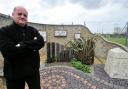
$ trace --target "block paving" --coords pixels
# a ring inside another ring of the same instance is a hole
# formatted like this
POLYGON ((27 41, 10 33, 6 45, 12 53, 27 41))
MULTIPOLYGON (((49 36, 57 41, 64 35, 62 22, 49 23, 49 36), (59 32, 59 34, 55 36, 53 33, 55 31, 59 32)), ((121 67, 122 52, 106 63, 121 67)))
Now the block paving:
POLYGON ((80 89, 78 88, 83 89, 99 89, 94 85, 93 85, 87 80, 83 77, 80 76, 79 73, 78 74, 75 70, 74 72, 75 69, 62 66, 59 66, 55 67, 54 65, 54 67, 43 69, 39 72, 41 72, 41 88, 44 89, 80 89))
MULTIPOLYGON (((108 76, 107 75, 103 69, 104 67, 104 65, 95 65, 93 66, 94 68, 91 74, 85 73, 70 66, 58 65, 56 65, 54 66, 41 67, 40 69, 41 83, 41 89, 128 89, 128 80, 116 79, 112 79, 108 76)), ((26 89, 28 89, 27 86, 26 89)))
MULTIPOLYGON (((95 64, 92 66, 92 70, 93 69, 91 74, 83 73, 83 72, 76 69, 72 67, 70 63, 66 64, 68 63, 59 62, 61 63, 46 64, 42 64, 40 69, 41 83, 41 89, 128 89, 128 79, 117 79, 113 78, 113 79, 108 76, 104 70, 104 64, 95 64)), ((2 81, 5 81, 2 76, 3 76, 3 71, 4 70, 0 69, 0 73, 1 77, 0 82, 0 89, 6 89, 5 82, 2 81)), ((25 88, 26 89, 28 89, 27 84, 25 88)))

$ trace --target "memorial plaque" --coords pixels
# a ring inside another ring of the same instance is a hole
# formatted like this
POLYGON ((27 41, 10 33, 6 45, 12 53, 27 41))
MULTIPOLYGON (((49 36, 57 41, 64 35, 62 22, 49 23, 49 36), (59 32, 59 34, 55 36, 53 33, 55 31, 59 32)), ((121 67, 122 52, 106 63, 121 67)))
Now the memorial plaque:
POLYGON ((79 39, 80 37, 80 33, 75 33, 75 39, 79 39))
POLYGON ((44 40, 45 42, 46 40, 46 32, 44 31, 39 31, 39 33, 43 36, 44 40))
POLYGON ((67 36, 67 35, 66 31, 55 31, 55 36, 67 36))

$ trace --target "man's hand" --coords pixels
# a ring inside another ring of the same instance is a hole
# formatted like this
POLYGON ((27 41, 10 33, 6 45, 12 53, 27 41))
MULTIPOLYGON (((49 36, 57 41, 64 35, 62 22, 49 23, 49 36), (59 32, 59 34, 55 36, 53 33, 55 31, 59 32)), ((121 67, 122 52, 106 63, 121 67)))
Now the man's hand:
POLYGON ((34 37, 34 40, 37 40, 37 37, 34 37))
POLYGON ((14 46, 19 47, 20 47, 20 44, 18 44, 14 46))
POLYGON ((19 47, 25 47, 26 46, 22 40, 21 42, 20 42, 16 45, 14 45, 18 48, 19 47))

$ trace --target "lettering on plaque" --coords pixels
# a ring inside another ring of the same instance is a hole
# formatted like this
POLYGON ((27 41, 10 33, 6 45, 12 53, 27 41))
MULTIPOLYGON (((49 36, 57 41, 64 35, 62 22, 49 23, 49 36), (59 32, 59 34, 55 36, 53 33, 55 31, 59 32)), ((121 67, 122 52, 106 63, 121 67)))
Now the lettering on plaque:
POLYGON ((65 31, 55 31, 54 34, 56 36, 67 36, 67 32, 65 31))

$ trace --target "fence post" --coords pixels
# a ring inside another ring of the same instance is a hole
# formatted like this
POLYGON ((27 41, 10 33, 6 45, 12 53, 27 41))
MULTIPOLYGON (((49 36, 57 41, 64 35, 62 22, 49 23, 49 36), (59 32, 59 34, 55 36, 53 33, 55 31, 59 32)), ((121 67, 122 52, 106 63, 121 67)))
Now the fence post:
POLYGON ((128 22, 125 24, 127 24, 126 28, 127 26, 126 31, 126 41, 125 45, 128 46, 128 22))

